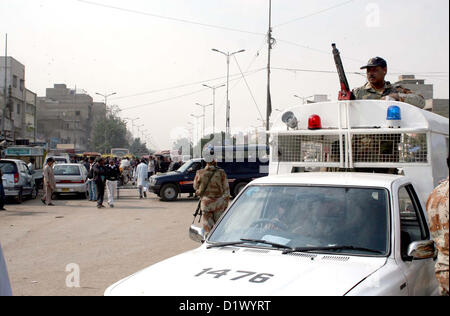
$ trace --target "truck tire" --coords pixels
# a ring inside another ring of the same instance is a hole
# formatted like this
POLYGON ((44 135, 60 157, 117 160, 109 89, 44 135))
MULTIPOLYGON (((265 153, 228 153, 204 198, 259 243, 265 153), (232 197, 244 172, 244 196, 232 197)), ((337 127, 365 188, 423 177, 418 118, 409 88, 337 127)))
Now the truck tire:
POLYGON ((163 186, 160 191, 160 196, 163 201, 174 201, 177 199, 178 195, 178 189, 176 185, 172 184, 167 184, 163 186))
POLYGON ((232 196, 235 197, 237 196, 248 183, 246 182, 240 182, 236 184, 233 189, 232 196))

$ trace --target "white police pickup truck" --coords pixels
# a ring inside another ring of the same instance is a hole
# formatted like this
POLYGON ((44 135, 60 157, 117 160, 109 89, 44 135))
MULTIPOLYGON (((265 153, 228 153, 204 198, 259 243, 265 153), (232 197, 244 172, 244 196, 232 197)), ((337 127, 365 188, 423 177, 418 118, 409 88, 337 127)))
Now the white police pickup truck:
POLYGON ((434 243, 430 237, 424 206, 427 196, 440 180, 449 176, 445 161, 448 154, 448 120, 437 115, 400 102, 376 101, 347 101, 308 105, 294 108, 275 119, 271 134, 271 154, 268 177, 257 179, 246 186, 229 207, 207 237, 201 228, 190 226, 190 237, 203 243, 199 248, 160 262, 110 286, 105 295, 157 295, 194 296, 215 295, 219 296, 326 295, 438 295, 438 285, 434 273, 434 266, 437 255, 434 243))
MULTIPOLYGON (((303 174, 275 176, 258 179, 251 183, 232 204, 200 248, 161 262, 139 272, 113 285, 106 290, 105 295, 214 295, 261 296, 286 295, 436 295, 438 286, 434 276, 435 249, 427 226, 422 204, 418 198, 412 182, 405 177, 354 173, 305 173, 303 174)), ((192 239, 204 240, 201 228, 191 227, 192 239)))

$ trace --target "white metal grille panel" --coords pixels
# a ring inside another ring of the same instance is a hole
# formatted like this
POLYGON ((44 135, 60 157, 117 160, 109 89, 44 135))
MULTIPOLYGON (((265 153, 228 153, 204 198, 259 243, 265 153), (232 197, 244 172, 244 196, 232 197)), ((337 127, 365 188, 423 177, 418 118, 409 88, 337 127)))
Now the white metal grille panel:
MULTIPOLYGON (((279 149, 272 152, 272 157, 274 161, 285 162, 298 162, 313 163, 340 162, 340 154, 341 152, 339 140, 339 135, 278 135, 275 148, 279 149)), ((345 140, 343 136, 342 144, 345 145, 345 140)))
POLYGON ((426 134, 404 133, 397 134, 352 134, 352 157, 354 163, 426 163, 428 160, 427 139, 426 134))

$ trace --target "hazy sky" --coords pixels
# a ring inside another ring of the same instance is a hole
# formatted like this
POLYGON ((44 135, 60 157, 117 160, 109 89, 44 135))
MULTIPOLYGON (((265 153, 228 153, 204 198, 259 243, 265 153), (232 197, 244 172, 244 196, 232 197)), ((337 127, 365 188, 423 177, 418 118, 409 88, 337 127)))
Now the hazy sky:
MULTIPOLYGON (((41 96, 45 96, 45 89, 56 83, 65 83, 71 88, 84 89, 98 101, 103 99, 94 92, 105 94, 116 92, 115 96, 108 99, 108 105, 118 105, 122 110, 120 116, 140 119, 134 122, 150 134, 153 145, 162 149, 171 147, 172 139, 184 134, 189 122, 197 123, 189 114, 202 114, 202 108, 194 103, 212 104, 212 92, 201 84, 215 85, 226 83, 226 57, 211 50, 212 48, 232 52, 245 49, 245 53, 236 54, 238 65, 232 57, 230 67, 231 126, 233 131, 248 129, 263 124, 257 119, 266 116, 266 81, 267 47, 265 35, 268 28, 268 0, 96 0, 88 1, 66 0, 0 0, 0 51, 3 56, 5 32, 8 34, 8 53, 26 66, 26 87, 41 96), (247 74, 245 82, 240 75, 239 66, 247 74)), ((336 70, 331 52, 331 43, 335 42, 341 53, 350 85, 355 88, 365 83, 365 77, 349 72, 360 72, 359 68, 372 56, 382 56, 388 61, 388 80, 396 81, 400 73, 415 74, 434 86, 435 98, 449 98, 449 2, 445 0, 315 0, 273 0, 273 36, 276 40, 272 54, 272 101, 274 109, 283 109, 301 102, 294 94, 306 97, 315 94, 328 94, 331 99, 336 99, 339 88, 337 73, 328 73, 336 70)), ((225 88, 217 89, 216 102, 216 130, 225 130, 225 88)), ((212 106, 206 110, 206 131, 212 130, 212 106)))

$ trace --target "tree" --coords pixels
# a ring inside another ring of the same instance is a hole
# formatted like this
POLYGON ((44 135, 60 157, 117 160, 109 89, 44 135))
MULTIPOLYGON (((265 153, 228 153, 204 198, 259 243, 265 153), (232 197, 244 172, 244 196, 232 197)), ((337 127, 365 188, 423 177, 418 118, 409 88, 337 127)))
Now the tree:
POLYGON ((104 119, 100 120, 95 126, 92 140, 90 146, 94 151, 105 153, 110 153, 112 148, 129 148, 129 143, 127 139, 127 130, 125 122, 118 117, 113 115, 110 115, 104 119))
POLYGON ((135 138, 129 149, 130 153, 134 155, 139 157, 144 155, 148 155, 150 152, 151 151, 147 148, 146 144, 141 142, 140 138, 135 138))

